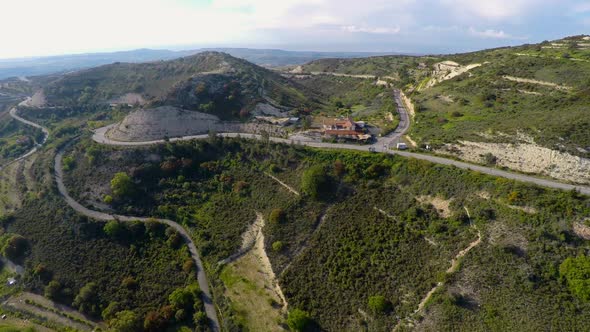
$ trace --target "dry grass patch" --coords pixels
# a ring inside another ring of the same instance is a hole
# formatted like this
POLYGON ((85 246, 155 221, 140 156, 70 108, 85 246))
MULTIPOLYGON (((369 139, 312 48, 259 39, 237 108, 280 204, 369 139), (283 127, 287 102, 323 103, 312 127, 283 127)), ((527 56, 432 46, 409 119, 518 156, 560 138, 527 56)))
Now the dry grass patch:
POLYGON ((445 199, 439 196, 434 197, 429 195, 425 195, 423 196, 417 196, 416 199, 419 202, 423 204, 429 204, 433 206, 437 211, 440 217, 447 218, 451 216, 450 205, 453 199, 445 199))
POLYGON ((230 299, 233 311, 237 314, 239 322, 243 324, 249 331, 283 331, 284 317, 283 313, 286 309, 286 301, 277 281, 264 248, 264 237, 261 230, 264 225, 264 220, 259 214, 255 226, 251 228, 251 232, 246 232, 243 241, 249 242, 255 239, 253 248, 238 259, 227 265, 223 268, 220 277, 226 288, 225 296, 230 299))
POLYGON ((21 199, 17 180, 20 169, 21 171, 21 166, 20 162, 16 162, 18 163, 14 163, 0 171, 0 213, 4 214, 12 212, 21 207, 21 199))

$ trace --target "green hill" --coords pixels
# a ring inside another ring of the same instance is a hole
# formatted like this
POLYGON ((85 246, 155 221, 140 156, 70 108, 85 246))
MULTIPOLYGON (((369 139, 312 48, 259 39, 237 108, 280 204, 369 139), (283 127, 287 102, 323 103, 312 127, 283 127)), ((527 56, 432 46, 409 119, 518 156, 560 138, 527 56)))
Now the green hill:
POLYGON ((223 117, 238 116, 241 109, 252 110, 258 102, 268 103, 276 107, 289 109, 316 105, 318 99, 315 93, 271 71, 223 53, 215 52, 206 52, 174 60, 136 64, 132 63, 118 63, 67 74, 44 87, 48 103, 52 105, 67 106, 85 104, 114 103, 144 103, 158 105, 170 105, 217 114, 223 117))
POLYGON ((390 56, 354 59, 325 59, 314 61, 299 68, 303 73, 324 72, 357 75, 373 75, 389 79, 395 85, 404 88, 414 103, 417 111, 410 135, 417 143, 429 143, 435 146, 464 140, 490 142, 518 142, 517 134, 528 137, 541 146, 582 156, 590 157, 590 88, 590 38, 585 36, 575 36, 551 42, 547 41, 539 44, 494 49, 463 54, 416 57, 400 56, 390 56))

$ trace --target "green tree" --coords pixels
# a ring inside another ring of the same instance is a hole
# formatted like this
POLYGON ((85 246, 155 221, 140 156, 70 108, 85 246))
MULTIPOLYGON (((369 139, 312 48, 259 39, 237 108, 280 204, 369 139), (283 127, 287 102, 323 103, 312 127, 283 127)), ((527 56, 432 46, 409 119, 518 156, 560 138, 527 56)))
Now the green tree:
POLYGON ((135 312, 128 310, 124 310, 115 314, 115 317, 109 321, 109 326, 113 331, 122 332, 132 332, 137 331, 139 326, 137 314, 135 312))
POLYGON ((129 197, 133 195, 135 191, 135 185, 131 177, 124 172, 117 172, 111 181, 111 188, 114 195, 120 198, 129 197))
POLYGON ((177 289, 171 293, 168 298, 170 303, 176 310, 181 309, 191 309, 194 303, 194 297, 192 293, 186 289, 177 289))
POLYGON ((272 243, 272 250, 276 252, 280 252, 281 251, 284 249, 284 243, 281 241, 274 241, 276 242, 272 243))
POLYGON ((49 299, 54 300, 59 296, 61 289, 61 284, 57 281, 53 280, 49 282, 49 284, 45 287, 44 292, 44 296, 49 299))
POLYGON ((281 223, 284 222, 285 216, 285 214, 283 210, 279 208, 272 210, 269 216, 269 222, 276 225, 281 223))
POLYGON ((94 282, 90 282, 80 289, 79 293, 75 298, 73 304, 76 308, 78 308, 81 312, 93 315, 98 314, 98 301, 97 286, 94 282))
POLYGON ((311 167, 305 171, 302 177, 302 190, 311 197, 316 200, 325 199, 331 188, 331 180, 327 174, 323 166, 319 165, 316 165, 311 167))
POLYGON ((302 310, 298 309, 294 309, 289 312, 287 320, 287 324, 292 331, 303 331, 311 325, 312 321, 308 313, 302 310))
POLYGON ((573 258, 568 258, 560 265, 559 270, 560 278, 566 282, 568 287, 573 294, 585 301, 590 301, 590 257, 583 255, 573 258))
POLYGON ((110 195, 105 195, 103 198, 104 203, 109 204, 111 204, 113 201, 113 197, 110 195))
POLYGON ((109 237, 114 238, 124 238, 127 233, 128 230, 125 224, 121 222, 114 220, 112 220, 107 223, 103 228, 104 231, 109 237))
POLYGON ((27 240, 22 235, 15 234, 10 237, 2 249, 4 256, 11 260, 21 260, 29 248, 29 244, 27 240))
POLYGON ((207 325, 208 323, 208 319, 207 315, 203 312, 201 311, 197 311, 193 316, 193 320, 195 325, 201 327, 203 327, 207 325))
POLYGON ((151 311, 146 314, 143 325, 145 330, 148 331, 161 331, 165 329, 168 322, 159 311, 151 311))
POLYGON ((119 302, 116 301, 110 302, 108 306, 103 310, 101 315, 103 319, 103 320, 108 321, 113 318, 114 318, 116 313, 121 310, 120 309, 121 306, 120 306, 119 302))
POLYGON ((373 296, 369 297, 368 302, 368 306, 371 311, 376 314, 380 314, 388 312, 391 308, 391 304, 390 302, 386 300, 384 296, 376 295, 378 296, 373 296))

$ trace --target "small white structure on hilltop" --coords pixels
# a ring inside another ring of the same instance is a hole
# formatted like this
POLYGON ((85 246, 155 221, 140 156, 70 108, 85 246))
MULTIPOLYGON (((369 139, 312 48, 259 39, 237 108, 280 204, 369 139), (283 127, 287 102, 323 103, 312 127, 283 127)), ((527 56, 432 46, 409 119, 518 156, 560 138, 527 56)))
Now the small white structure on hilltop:
POLYGON ((7 285, 11 286, 15 284, 17 283, 15 282, 17 282, 15 278, 14 278, 11 277, 7 279, 7 285))

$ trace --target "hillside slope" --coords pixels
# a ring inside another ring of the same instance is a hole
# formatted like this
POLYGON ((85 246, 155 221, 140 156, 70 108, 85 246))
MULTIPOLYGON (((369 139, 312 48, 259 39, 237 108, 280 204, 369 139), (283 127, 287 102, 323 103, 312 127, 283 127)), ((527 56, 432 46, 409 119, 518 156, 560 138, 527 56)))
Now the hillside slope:
POLYGON ((215 114, 223 118, 238 116, 241 109, 252 110, 258 102, 262 102, 281 108, 293 108, 313 105, 317 103, 314 93, 273 72, 248 62, 223 53, 213 52, 205 52, 196 55, 174 60, 138 64, 126 63, 117 63, 68 74, 48 84, 44 90, 49 105, 67 105, 109 103, 132 103, 175 106, 191 110, 198 110, 215 114))
POLYGON ((299 73, 322 72, 355 75, 369 75, 381 77, 404 89, 414 105, 415 113, 410 136, 420 147, 428 144, 441 153, 448 154, 479 163, 493 163, 527 172, 542 173, 566 180, 576 181, 577 174, 583 172, 589 161, 590 149, 590 37, 586 36, 575 36, 551 42, 547 41, 539 44, 495 49, 457 55, 414 57, 390 56, 360 59, 340 59, 318 60, 297 68, 299 73))

